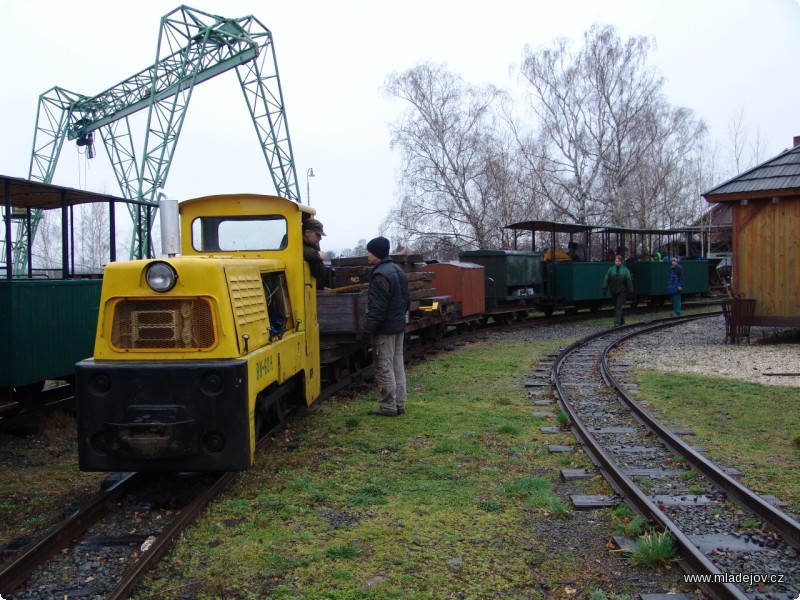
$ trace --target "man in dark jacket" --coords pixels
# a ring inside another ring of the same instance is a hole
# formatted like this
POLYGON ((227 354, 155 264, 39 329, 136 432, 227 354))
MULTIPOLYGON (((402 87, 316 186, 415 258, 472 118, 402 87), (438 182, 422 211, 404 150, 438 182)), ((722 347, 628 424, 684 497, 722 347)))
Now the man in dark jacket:
POLYGON ((393 416, 402 415, 405 411, 407 395, 403 353, 403 339, 410 303, 407 277, 403 270, 389 259, 390 241, 383 237, 376 237, 367 244, 367 262, 374 267, 370 274, 367 303, 367 309, 362 326, 363 334, 371 336, 374 376, 379 389, 379 405, 377 409, 370 411, 370 415, 393 416))
POLYGON ((633 286, 630 271, 623 264, 623 259, 621 255, 616 255, 615 259, 615 263, 608 271, 605 277, 602 290, 603 294, 610 293, 615 305, 615 309, 614 326, 620 326, 624 325, 623 307, 627 294, 633 292, 633 286))

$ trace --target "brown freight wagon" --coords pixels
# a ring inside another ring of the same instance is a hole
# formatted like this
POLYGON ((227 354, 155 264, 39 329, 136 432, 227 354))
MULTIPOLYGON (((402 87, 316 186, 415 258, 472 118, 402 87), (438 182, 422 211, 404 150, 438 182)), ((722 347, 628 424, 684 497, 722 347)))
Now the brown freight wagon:
POLYGON ((435 286, 437 294, 451 297, 458 305, 461 317, 479 315, 485 312, 484 271, 484 267, 473 263, 457 262, 447 262, 445 263, 427 263, 425 270, 435 273, 435 286))

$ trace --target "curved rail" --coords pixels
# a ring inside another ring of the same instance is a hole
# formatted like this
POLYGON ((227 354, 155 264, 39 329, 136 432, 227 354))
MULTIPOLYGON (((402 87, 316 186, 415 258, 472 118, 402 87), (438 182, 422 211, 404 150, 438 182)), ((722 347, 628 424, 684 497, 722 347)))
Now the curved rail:
MULTIPOLYGON (((607 356, 610 350, 636 335, 719 314, 715 312, 679 318, 663 319, 593 334, 568 346, 556 357, 551 376, 561 406, 573 424, 573 430, 580 439, 587 453, 613 488, 625 498, 637 513, 670 533, 681 550, 683 569, 695 574, 722 575, 720 571, 692 541, 683 533, 678 525, 654 503, 622 469, 583 422, 569 401, 559 375, 568 356, 589 343, 611 335, 618 336, 601 353, 601 373, 604 381, 623 397, 634 418, 662 438, 666 447, 685 458, 694 467, 738 502, 775 527, 791 545, 796 546, 799 528, 792 519, 734 480, 663 427, 628 395, 618 391, 619 386, 608 368, 607 356)), ((713 584, 701 584, 702 589, 714 598, 744 600, 749 597, 733 583, 719 581, 713 584)))
POLYGON ((657 435, 673 452, 680 455, 696 470, 700 472, 737 504, 752 511, 767 523, 795 549, 800 548, 800 523, 731 477, 712 462, 697 452, 664 426, 625 391, 609 370, 607 358, 609 352, 624 342, 643 332, 637 332, 620 338, 606 348, 601 359, 601 371, 605 380, 617 393, 638 420, 657 435))

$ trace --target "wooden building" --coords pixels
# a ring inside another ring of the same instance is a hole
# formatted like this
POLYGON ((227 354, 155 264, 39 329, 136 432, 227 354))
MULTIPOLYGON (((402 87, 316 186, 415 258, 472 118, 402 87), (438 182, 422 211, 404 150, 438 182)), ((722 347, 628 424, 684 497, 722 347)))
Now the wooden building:
POLYGON ((734 294, 757 300, 752 325, 771 327, 800 327, 800 136, 794 138, 794 146, 773 158, 703 194, 709 203, 725 203, 731 207, 733 266, 732 282, 734 294))

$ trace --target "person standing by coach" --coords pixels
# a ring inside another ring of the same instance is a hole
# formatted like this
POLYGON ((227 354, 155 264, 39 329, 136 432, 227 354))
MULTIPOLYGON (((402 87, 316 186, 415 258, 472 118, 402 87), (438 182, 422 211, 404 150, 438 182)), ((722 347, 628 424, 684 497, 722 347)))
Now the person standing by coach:
POLYGON ((404 414, 407 397, 407 391, 403 352, 404 333, 410 304, 410 299, 407 276, 404 271, 389 258, 390 242, 384 237, 376 237, 367 244, 367 262, 374 267, 370 273, 367 302, 367 310, 362 325, 363 334, 371 336, 374 375, 379 391, 379 406, 369 413, 380 416, 396 416, 404 414))
POLYGON ((672 316, 680 316, 682 312, 682 302, 681 296, 684 284, 684 280, 683 269, 679 263, 678 257, 672 255, 670 272, 668 280, 668 291, 671 296, 672 304, 672 316))
POLYGON ((615 264, 608 271, 605 277, 602 289, 603 294, 610 293, 615 305, 614 327, 618 327, 624 325, 623 307, 628 294, 633 292, 632 278, 630 272, 623 263, 623 257, 618 254, 615 258, 615 264))

